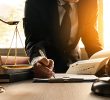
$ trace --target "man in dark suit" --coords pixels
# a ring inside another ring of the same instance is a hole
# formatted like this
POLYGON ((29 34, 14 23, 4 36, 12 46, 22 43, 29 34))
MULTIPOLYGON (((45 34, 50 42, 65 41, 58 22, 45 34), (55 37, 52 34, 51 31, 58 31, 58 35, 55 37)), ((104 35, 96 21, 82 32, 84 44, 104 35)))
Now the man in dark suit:
POLYGON ((76 62, 78 60, 80 60, 78 44, 80 38, 81 38, 86 50, 89 57, 96 52, 102 49, 102 46, 100 42, 99 43, 99 38, 97 30, 95 29, 95 25, 97 17, 97 0, 27 0, 25 4, 25 17, 23 21, 25 36, 26 36, 25 47, 27 54, 30 58, 31 63, 34 67, 34 71, 35 77, 51 77, 53 74, 53 69, 55 73, 65 73, 68 68, 68 64, 76 62), (66 27, 62 26, 63 21, 63 17, 66 16, 66 10, 63 6, 68 3, 69 3, 69 7, 68 8, 70 7, 69 12, 70 13, 69 18, 66 19, 70 19, 70 24, 68 20, 68 25, 66 24, 65 23, 66 27), (43 53, 47 57, 42 56, 43 53), (60 28, 63 27, 62 29, 60 28))

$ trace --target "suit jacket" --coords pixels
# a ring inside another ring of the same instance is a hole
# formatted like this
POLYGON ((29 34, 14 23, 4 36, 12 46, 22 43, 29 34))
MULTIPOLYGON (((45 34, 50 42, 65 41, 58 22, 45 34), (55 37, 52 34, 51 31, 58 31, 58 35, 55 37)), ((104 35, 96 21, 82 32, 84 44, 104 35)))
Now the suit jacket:
MULTIPOLYGON (((79 26, 77 38, 74 43, 73 43, 70 45, 68 45, 68 43, 64 45, 61 44, 61 41, 59 37, 59 31, 60 27, 59 20, 58 5, 57 0, 27 0, 25 4, 25 16, 23 22, 24 30, 26 38, 25 45, 26 51, 31 60, 35 57, 36 57, 40 55, 38 50, 41 49, 45 53, 47 57, 53 59, 55 62, 55 72, 65 72, 68 68, 67 64, 70 62, 72 62, 72 63, 80 59, 79 58, 77 47, 80 37, 81 38, 85 46, 85 48, 89 56, 90 56, 94 53, 102 49, 102 45, 100 44, 99 39, 98 33, 95 28, 94 26, 96 22, 97 14, 97 0, 80 0, 78 3, 78 10, 79 26)), ((69 41, 69 34, 67 38, 69 41)))

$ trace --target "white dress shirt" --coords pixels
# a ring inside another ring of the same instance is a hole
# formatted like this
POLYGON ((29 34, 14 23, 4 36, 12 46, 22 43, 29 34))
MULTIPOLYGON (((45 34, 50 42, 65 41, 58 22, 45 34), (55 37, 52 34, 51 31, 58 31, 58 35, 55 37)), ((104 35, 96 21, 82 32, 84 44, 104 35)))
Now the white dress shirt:
MULTIPOLYGON (((71 9, 70 13, 71 25, 71 32, 70 37, 69 44, 70 46, 72 42, 73 43, 76 39, 77 34, 78 30, 78 21, 77 8, 77 3, 70 3, 71 9)), ((64 10, 63 5, 66 3, 62 0, 59 0, 58 5, 59 14, 60 24, 61 25, 62 20, 65 13, 65 8, 64 10)))

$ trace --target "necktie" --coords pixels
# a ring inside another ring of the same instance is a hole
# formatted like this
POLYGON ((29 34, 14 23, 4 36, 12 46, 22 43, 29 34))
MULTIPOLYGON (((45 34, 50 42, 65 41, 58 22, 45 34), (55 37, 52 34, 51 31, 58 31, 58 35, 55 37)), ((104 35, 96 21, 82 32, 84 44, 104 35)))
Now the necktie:
POLYGON ((62 48, 63 46, 65 48, 66 45, 67 47, 67 43, 69 39, 71 29, 71 25, 70 14, 70 8, 71 8, 69 4, 70 3, 67 3, 64 5, 63 6, 65 10, 65 13, 62 20, 60 30, 60 36, 62 48))

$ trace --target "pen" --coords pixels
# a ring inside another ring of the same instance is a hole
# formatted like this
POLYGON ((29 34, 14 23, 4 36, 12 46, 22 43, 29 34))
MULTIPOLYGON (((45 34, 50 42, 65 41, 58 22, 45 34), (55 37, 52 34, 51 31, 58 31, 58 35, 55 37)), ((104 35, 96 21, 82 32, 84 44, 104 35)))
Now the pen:
POLYGON ((46 57, 44 53, 43 54, 42 50, 39 50, 40 55, 44 57, 46 57))
MULTIPOLYGON (((39 50, 40 55, 44 57, 46 57, 44 53, 43 54, 42 50, 39 50)), ((53 78, 55 78, 55 73, 53 71, 52 74, 53 78)))

